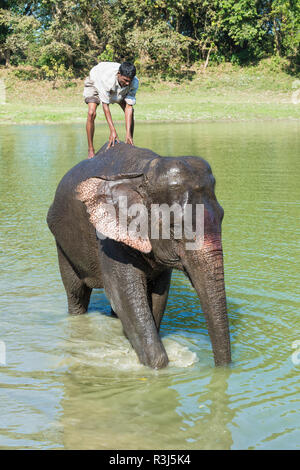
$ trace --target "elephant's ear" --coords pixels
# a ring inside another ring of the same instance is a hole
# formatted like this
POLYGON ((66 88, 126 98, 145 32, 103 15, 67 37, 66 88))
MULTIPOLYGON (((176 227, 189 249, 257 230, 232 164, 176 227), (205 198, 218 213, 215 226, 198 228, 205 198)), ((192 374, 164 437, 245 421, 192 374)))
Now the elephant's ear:
POLYGON ((95 228, 99 238, 107 237, 123 243, 133 248, 145 253, 151 252, 152 248, 148 235, 148 217, 145 203, 142 197, 138 191, 138 188, 142 181, 141 175, 132 174, 113 181, 97 177, 90 178, 80 183, 77 187, 77 198, 85 204, 89 216, 89 220, 95 228), (138 216, 134 219, 136 212, 138 212, 138 216))

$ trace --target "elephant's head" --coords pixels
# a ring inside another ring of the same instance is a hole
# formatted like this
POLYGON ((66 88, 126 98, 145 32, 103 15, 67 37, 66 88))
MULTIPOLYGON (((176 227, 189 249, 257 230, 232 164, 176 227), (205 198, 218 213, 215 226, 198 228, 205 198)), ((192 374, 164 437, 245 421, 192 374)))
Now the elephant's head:
POLYGON ((162 158, 147 171, 149 200, 160 204, 165 203, 170 207, 179 203, 183 215, 185 208, 189 205, 193 208, 192 223, 193 232, 196 232, 197 220, 197 203, 202 210, 204 226, 202 235, 192 241, 185 236, 182 228, 183 235, 180 239, 175 238, 173 229, 171 240, 151 240, 153 252, 163 262, 171 261, 173 266, 183 270, 193 285, 199 297, 206 319, 211 340, 216 365, 228 364, 231 360, 230 341, 226 303, 221 235, 221 222, 225 213, 215 197, 215 179, 208 163, 200 157, 182 157, 180 158, 162 158))
POLYGON ((214 190, 215 181, 208 163, 200 157, 181 157, 177 158, 165 157, 152 157, 146 163, 142 171, 130 173, 126 172, 115 174, 108 173, 83 181, 78 188, 78 198, 85 203, 90 216, 90 220, 96 229, 99 236, 103 235, 126 244, 155 259, 158 263, 183 270, 193 285, 200 299, 207 323, 216 365, 228 364, 231 360, 229 331, 226 306, 221 237, 221 224, 224 211, 217 201, 214 190), (180 208, 183 217, 187 207, 193 208, 192 225, 193 232, 195 232, 197 223, 195 209, 197 204, 203 209, 204 219, 204 229, 203 236, 192 240, 185 235, 182 219, 178 219, 171 211, 170 234, 166 236, 159 232, 159 236, 153 236, 153 232, 163 225, 162 214, 157 212, 157 204, 180 208), (120 221, 124 216, 124 206, 127 211, 127 228, 120 221), (175 229, 182 225, 182 237, 177 237, 175 229), (156 211, 151 211, 155 204, 156 211))

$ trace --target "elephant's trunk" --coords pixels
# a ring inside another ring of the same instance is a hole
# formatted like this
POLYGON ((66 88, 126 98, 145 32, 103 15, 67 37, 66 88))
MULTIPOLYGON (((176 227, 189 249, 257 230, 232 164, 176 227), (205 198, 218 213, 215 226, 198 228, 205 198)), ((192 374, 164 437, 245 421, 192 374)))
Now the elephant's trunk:
POLYGON ((217 366, 229 364, 231 360, 230 341, 229 329, 227 313, 225 287, 224 280, 223 255, 220 236, 212 237, 205 237, 205 242, 202 248, 198 250, 185 251, 182 261, 186 272, 199 297, 206 319, 209 335, 211 340, 215 363, 217 366))

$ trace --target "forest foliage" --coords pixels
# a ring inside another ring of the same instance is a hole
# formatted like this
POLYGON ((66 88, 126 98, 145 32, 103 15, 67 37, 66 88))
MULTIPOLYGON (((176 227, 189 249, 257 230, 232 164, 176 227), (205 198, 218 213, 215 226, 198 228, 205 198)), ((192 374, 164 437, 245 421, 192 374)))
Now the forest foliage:
POLYGON ((16 72, 22 79, 42 78, 49 79, 83 77, 91 67, 101 60, 118 61, 128 60, 134 62, 139 73, 150 76, 159 74, 164 77, 172 77, 187 73, 195 66, 204 69, 211 63, 229 62, 240 65, 252 64, 268 57, 282 58, 291 72, 300 73, 300 0, 109 0, 0 0, 0 64, 17 67, 16 72))

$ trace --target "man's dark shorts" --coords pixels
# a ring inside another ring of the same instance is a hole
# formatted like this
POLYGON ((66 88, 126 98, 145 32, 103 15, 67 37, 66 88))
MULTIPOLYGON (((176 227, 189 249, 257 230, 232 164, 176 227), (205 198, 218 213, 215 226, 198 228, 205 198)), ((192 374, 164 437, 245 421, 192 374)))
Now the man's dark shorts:
POLYGON ((87 77, 84 82, 84 89, 83 93, 85 104, 92 103, 100 104, 100 100, 98 92, 94 85, 94 81, 89 78, 91 77, 87 77))

